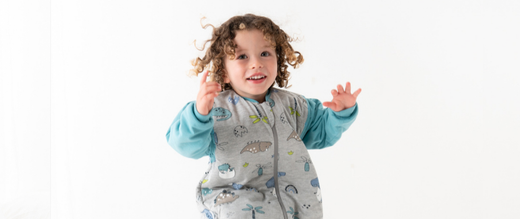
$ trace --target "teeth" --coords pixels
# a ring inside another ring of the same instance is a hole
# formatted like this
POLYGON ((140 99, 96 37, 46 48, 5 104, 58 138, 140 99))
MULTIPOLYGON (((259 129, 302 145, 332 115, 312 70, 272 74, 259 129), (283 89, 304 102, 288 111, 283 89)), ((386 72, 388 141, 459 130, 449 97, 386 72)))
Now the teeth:
POLYGON ((249 78, 251 80, 256 80, 264 78, 266 76, 254 76, 249 78))

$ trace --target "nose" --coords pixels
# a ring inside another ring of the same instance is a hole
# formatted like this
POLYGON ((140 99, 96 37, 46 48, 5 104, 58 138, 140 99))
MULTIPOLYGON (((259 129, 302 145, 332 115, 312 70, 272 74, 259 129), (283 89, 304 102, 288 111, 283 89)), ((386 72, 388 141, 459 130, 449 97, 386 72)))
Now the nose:
POLYGON ((252 58, 251 59, 251 69, 255 69, 262 68, 263 66, 263 65, 259 58, 258 57, 254 57, 252 58))

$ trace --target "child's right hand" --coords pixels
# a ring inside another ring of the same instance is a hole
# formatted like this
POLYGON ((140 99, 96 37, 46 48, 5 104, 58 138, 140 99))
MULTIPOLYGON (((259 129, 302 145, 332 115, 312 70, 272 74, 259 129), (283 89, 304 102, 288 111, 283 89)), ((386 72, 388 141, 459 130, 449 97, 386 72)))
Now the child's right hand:
POLYGON ((214 98, 218 96, 220 91, 221 91, 221 85, 216 82, 212 81, 206 81, 208 76, 208 70, 206 70, 202 75, 199 92, 197 96, 196 105, 197 111, 202 115, 208 115, 211 110, 213 106, 214 100, 214 98))

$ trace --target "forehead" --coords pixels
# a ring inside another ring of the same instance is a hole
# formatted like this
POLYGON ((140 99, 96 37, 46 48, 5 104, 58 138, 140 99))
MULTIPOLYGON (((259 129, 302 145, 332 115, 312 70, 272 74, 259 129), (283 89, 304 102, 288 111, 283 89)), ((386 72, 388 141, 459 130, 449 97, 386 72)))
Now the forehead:
POLYGON ((257 29, 252 29, 254 30, 243 30, 237 31, 236 35, 234 40, 237 46, 237 50, 246 49, 260 48, 264 48, 265 47, 270 48, 271 46, 270 42, 264 39, 264 35, 261 31, 257 29))

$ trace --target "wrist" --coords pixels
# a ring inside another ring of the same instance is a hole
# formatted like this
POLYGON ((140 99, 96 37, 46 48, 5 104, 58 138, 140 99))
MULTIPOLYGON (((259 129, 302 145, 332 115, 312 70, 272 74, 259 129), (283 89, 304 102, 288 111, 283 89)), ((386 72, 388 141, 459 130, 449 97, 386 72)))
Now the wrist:
POLYGON ((199 115, 203 116, 207 116, 209 113, 209 111, 205 111, 200 109, 199 108, 196 104, 196 111, 199 115))
POLYGON ((196 103, 193 110, 193 112, 194 114, 197 119, 202 122, 208 122, 211 118, 210 111, 204 114, 200 112, 199 111, 198 106, 197 108, 196 103))

